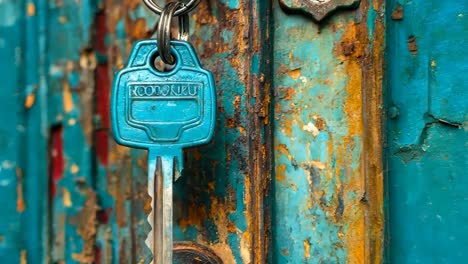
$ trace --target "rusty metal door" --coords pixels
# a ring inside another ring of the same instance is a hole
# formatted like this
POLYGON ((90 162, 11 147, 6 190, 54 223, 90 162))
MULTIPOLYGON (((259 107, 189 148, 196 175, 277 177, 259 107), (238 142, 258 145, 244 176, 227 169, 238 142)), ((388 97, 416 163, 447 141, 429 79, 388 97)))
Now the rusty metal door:
MULTIPOLYGON (((381 114, 384 25, 384 0, 343 1, 341 10, 327 1, 208 0, 202 2, 191 15, 190 42, 194 45, 203 66, 215 74, 218 98, 217 125, 214 140, 208 145, 185 151, 186 167, 183 177, 175 183, 174 208, 176 255, 181 263, 190 263, 185 257, 230 263, 381 263, 383 254, 383 188, 381 114)), ((157 18, 138 0, 0 0, 0 64, 2 84, 0 138, 0 194, 2 201, 0 224, 0 258, 3 263, 147 263, 151 256, 144 243, 149 227, 145 218, 150 207, 146 187, 146 151, 118 146, 112 139, 109 121, 109 97, 112 74, 124 64, 134 41, 150 37, 157 18)))

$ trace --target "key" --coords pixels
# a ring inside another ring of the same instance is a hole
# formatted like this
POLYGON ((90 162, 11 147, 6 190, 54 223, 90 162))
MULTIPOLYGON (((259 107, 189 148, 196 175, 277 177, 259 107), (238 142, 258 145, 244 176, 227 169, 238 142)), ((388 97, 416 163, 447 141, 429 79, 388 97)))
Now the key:
POLYGON ((180 176, 183 169, 182 149, 208 143, 213 136, 215 123, 216 100, 214 80, 211 72, 202 69, 193 48, 187 41, 171 41, 171 52, 176 60, 175 66, 170 71, 160 71, 154 67, 154 62, 158 55, 156 40, 143 40, 134 45, 127 66, 116 74, 114 81, 111 98, 111 113, 113 136, 118 143, 130 147, 148 149, 148 192, 152 199, 152 211, 148 217, 152 230, 146 241, 147 246, 151 249, 154 255, 154 264, 167 264, 172 263, 172 222, 173 210, 172 183, 180 176))

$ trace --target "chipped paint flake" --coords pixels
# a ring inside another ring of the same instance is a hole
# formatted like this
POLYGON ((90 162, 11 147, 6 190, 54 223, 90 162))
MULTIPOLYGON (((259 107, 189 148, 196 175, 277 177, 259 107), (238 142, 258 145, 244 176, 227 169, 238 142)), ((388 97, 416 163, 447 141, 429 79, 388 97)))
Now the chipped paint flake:
POLYGON ((306 240, 303 240, 304 252, 304 257, 307 259, 311 258, 310 257, 310 247, 311 249, 310 241, 308 239, 304 239, 306 240))
POLYGON ((34 16, 36 13, 36 8, 34 3, 33 2, 29 2, 27 5, 27 15, 30 16, 34 16))
POLYGON ((20 257, 20 264, 27 264, 27 251, 25 250, 21 250, 20 257))
POLYGON ((314 137, 316 137, 320 132, 318 128, 311 122, 310 122, 306 125, 304 125, 302 129, 305 131, 311 132, 314 137))
POLYGON ((64 81, 63 84, 63 104, 64 110, 67 114, 68 113, 72 111, 74 107, 73 102, 71 90, 69 85, 68 82, 64 81))
POLYGON ((24 104, 25 108, 29 109, 30 108, 34 105, 35 99, 36 97, 34 93, 30 94, 29 93, 26 97, 25 102, 24 104))
POLYGON ((77 164, 72 164, 70 168, 70 172, 73 174, 77 174, 79 170, 79 168, 77 164))
POLYGON ((15 167, 15 163, 9 160, 4 160, 1 165, 3 169, 11 169, 15 167))
POLYGON ((68 121, 68 125, 73 126, 76 124, 76 119, 72 118, 71 117, 68 121))
POLYGON ((17 181, 17 212, 23 212, 25 209, 25 204, 23 192, 23 174, 21 168, 17 167, 16 169, 17 181))
POLYGON ((65 207, 69 208, 73 206, 73 204, 71 198, 70 191, 69 193, 68 189, 64 188, 62 189, 63 197, 63 203, 64 207, 65 207))

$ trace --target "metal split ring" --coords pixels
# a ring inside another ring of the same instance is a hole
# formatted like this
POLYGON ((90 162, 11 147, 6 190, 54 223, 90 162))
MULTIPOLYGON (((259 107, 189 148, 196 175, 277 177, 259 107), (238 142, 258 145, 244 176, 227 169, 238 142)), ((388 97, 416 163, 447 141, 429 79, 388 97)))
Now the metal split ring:
MULTIPOLYGON (((183 15, 186 14, 192 10, 199 4, 200 0, 190 0, 186 3, 180 3, 181 5, 175 10, 174 15, 175 16, 183 15)), ((161 14, 163 12, 163 8, 162 8, 152 0, 143 0, 147 7, 155 13, 157 14, 161 14)))
MULTIPOLYGON (((162 11, 158 25, 157 30, 157 44, 160 57, 163 62, 172 66, 175 62, 175 58, 171 55, 170 43, 171 37, 171 21, 174 16, 175 11, 183 5, 182 3, 178 2, 171 2, 166 5, 162 11)), ((187 14, 184 14, 179 17, 179 30, 178 39, 187 41, 189 32, 189 20, 187 14)))

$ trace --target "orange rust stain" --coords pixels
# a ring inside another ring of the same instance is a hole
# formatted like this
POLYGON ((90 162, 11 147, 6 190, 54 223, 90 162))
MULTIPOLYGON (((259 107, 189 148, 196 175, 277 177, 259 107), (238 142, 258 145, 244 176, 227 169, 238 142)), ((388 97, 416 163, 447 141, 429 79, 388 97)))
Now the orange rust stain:
POLYGON ((31 2, 30 1, 27 5, 27 15, 29 16, 33 16, 37 13, 36 12, 35 4, 31 2))
POLYGON ((73 174, 77 174, 80 169, 78 165, 74 164, 72 164, 70 168, 70 172, 73 174))
POLYGON ((342 48, 340 52, 335 49, 336 54, 340 59, 344 61, 345 69, 343 73, 347 78, 346 92, 347 96, 343 105, 343 109, 347 117, 347 124, 349 129, 346 136, 342 137, 343 144, 338 144, 332 148, 331 153, 335 153, 336 161, 336 170, 332 173, 335 175, 340 175, 343 169, 346 176, 346 182, 341 182, 340 177, 336 178, 337 180, 335 191, 338 194, 343 187, 343 205, 345 209, 341 215, 335 215, 338 204, 337 197, 334 201, 334 205, 329 212, 335 216, 332 221, 344 223, 348 229, 343 239, 348 250, 347 262, 352 263, 365 263, 365 252, 366 226, 363 220, 366 208, 360 203, 360 196, 365 193, 364 179, 364 175, 361 170, 361 166, 353 171, 349 163, 349 158, 356 154, 352 152, 356 144, 361 144, 354 141, 355 136, 362 138, 363 132, 362 89, 363 85, 362 72, 360 58, 362 58, 367 44, 364 40, 367 35, 359 25, 351 21, 346 27, 345 33, 342 38, 340 43, 350 45, 349 43, 353 43, 352 53, 347 52, 347 48, 342 48), (358 193, 358 197, 352 200, 346 198, 347 193, 358 193))
POLYGON ((196 149, 195 149, 190 153, 192 153, 194 158, 196 161, 200 161, 202 157, 200 151, 196 149))
POLYGON ((69 85, 67 81, 64 81, 63 84, 63 104, 64 110, 67 114, 68 113, 72 111, 74 107, 71 90, 69 85))
POLYGON ((29 109, 30 108, 34 105, 35 101, 35 93, 31 93, 26 96, 25 102, 24 104, 25 108, 29 109))
POLYGON ((241 103, 241 97, 240 95, 236 95, 233 101, 233 106, 234 104, 235 109, 240 109, 241 103))
POLYGON ((187 227, 189 226, 194 225, 198 227, 202 227, 203 223, 207 218, 206 206, 201 206, 198 204, 192 204, 186 209, 188 209, 187 214, 187 216, 182 218, 179 222, 181 229, 185 232, 187 227))
POLYGON ((311 258, 310 257, 310 251, 311 245, 309 241, 310 240, 305 239, 307 240, 303 240, 304 252, 304 257, 307 259, 311 258))
POLYGON ((275 171, 276 179, 278 182, 284 182, 286 177, 286 165, 284 164, 277 164, 276 167, 275 171))
POLYGON ((226 122, 227 127, 232 128, 234 128, 236 124, 235 119, 233 118, 228 118, 227 117, 226 122))
POLYGON ((282 97, 283 100, 292 100, 294 96, 296 93, 295 89, 293 87, 289 87, 285 89, 284 88, 284 93, 282 97))
MULTIPOLYGON (((344 241, 348 250, 347 263, 363 263, 368 262, 381 263, 381 244, 378 238, 375 242, 370 242, 369 237, 382 237, 379 221, 366 222, 366 215, 381 217, 380 212, 382 201, 379 197, 383 197, 383 190, 378 182, 369 181, 378 185, 366 187, 366 169, 369 161, 363 158, 366 155, 372 159, 378 159, 371 162, 379 163, 380 155, 377 153, 373 154, 375 146, 379 146, 381 142, 378 140, 369 145, 365 143, 367 139, 366 133, 373 138, 380 136, 374 136, 380 132, 380 122, 368 123, 364 129, 364 116, 372 116, 373 112, 378 116, 378 111, 369 111, 365 107, 378 107, 381 103, 375 100, 375 95, 370 96, 366 95, 367 102, 363 101, 363 94, 366 88, 371 89, 373 93, 381 93, 381 86, 377 83, 381 80, 382 72, 364 72, 368 68, 379 68, 382 55, 381 50, 383 46, 379 43, 383 41, 383 27, 380 22, 376 21, 376 31, 374 35, 380 38, 376 40, 374 53, 369 56, 367 48, 371 42, 368 38, 367 26, 363 22, 359 24, 352 22, 346 25, 345 33, 335 49, 336 56, 345 63, 343 73, 347 78, 348 82, 346 88, 347 96, 343 108, 346 115, 349 129, 347 135, 339 139, 344 143, 335 145, 329 144, 329 153, 335 153, 337 169, 331 174, 338 175, 342 169, 347 177, 343 183, 339 178, 334 191, 338 194, 342 188, 344 210, 342 216, 334 214, 335 208, 330 213, 335 216, 334 221, 345 224, 347 232, 341 232, 340 236, 344 241), (360 147, 364 150, 360 157, 354 157, 360 159, 358 167, 354 169, 349 165, 349 157, 356 155, 353 151, 357 144, 365 144, 360 147), (361 200, 364 193, 378 201, 371 201, 378 206, 372 207, 367 206, 361 200), (358 194, 355 199, 346 198, 348 193, 358 194), (370 63, 374 63, 378 63, 373 67, 367 67, 370 63), (359 137, 361 141, 354 140, 359 137), (375 254, 370 254, 371 250, 375 254), (375 259, 370 259, 372 255, 375 259)), ((371 8, 368 2, 359 7, 365 10, 371 8)), ((374 7, 380 5, 380 0, 374 1, 374 7)), ((333 204, 338 204, 336 198, 333 204)), ((327 172, 327 181, 330 176, 327 172)))
POLYGON ((403 7, 400 3, 396 3, 396 5, 393 11, 392 10, 391 18, 394 20, 402 20, 404 16, 404 12, 403 7))
POLYGON ((413 55, 417 55, 418 53, 418 47, 417 40, 415 36, 410 36, 407 41, 407 45, 408 49, 413 55))
MULTIPOLYGON (((229 233, 233 233, 232 230, 232 226, 228 218, 232 210, 226 210, 225 204, 219 201, 219 198, 213 196, 209 199, 211 200, 211 204, 209 212, 209 218, 213 221, 217 228, 219 238, 217 243, 211 245, 211 249, 226 263, 236 263, 234 255, 229 245, 228 238, 229 233), (231 226, 231 228, 227 227, 231 226)), ((204 243, 204 238, 199 236, 198 240, 204 243)), ((235 233, 239 232, 236 228, 235 233)))
POLYGON ((64 188, 62 190, 63 199, 63 203, 64 207, 68 208, 72 207, 73 204, 72 204, 70 192, 69 193, 68 189, 64 188))
POLYGON ((244 136, 246 135, 246 129, 244 127, 240 126, 239 125, 238 129, 240 133, 244 136))
POLYGON ((136 0, 124 0, 123 2, 123 6, 127 9, 133 10, 136 9, 141 2, 142 1, 136 0))
POLYGON ((292 135, 293 118, 287 117, 282 120, 283 121, 283 125, 284 133, 286 136, 291 137, 292 135))
POLYGON ((72 258, 76 261, 80 263, 93 263, 95 255, 95 242, 97 227, 96 209, 98 208, 97 203, 97 196, 95 192, 90 188, 83 189, 83 193, 86 197, 85 203, 81 209, 78 213, 70 217, 70 223, 76 227, 77 234, 83 239, 82 251, 78 253, 72 253, 72 258))
POLYGON ((146 20, 143 18, 139 18, 135 20, 134 20, 132 25, 132 29, 130 31, 134 39, 142 39, 146 37, 147 35, 147 27, 146 20))
POLYGON ((21 168, 17 167, 16 169, 17 181, 17 211, 21 213, 22 212, 25 210, 25 205, 23 191, 23 176, 21 168))
POLYGON ((60 16, 59 18, 59 22, 63 24, 65 24, 68 20, 69 19, 65 16, 60 16))
POLYGON ((27 264, 27 251, 25 250, 21 250, 20 257, 20 264, 27 264))
POLYGON ((244 214, 246 219, 247 225, 247 229, 243 233, 241 237, 240 246, 240 253, 243 263, 252 263, 251 256, 251 251, 253 247, 252 233, 252 229, 254 216, 252 215, 253 199, 252 195, 256 195, 251 192, 246 190, 251 190, 252 187, 251 178, 245 175, 244 180, 245 178, 245 193, 243 201, 245 208, 244 214))
POLYGON ((288 74, 291 78, 296 79, 300 77, 301 75, 301 69, 299 68, 297 69, 290 70, 287 74, 288 74))

